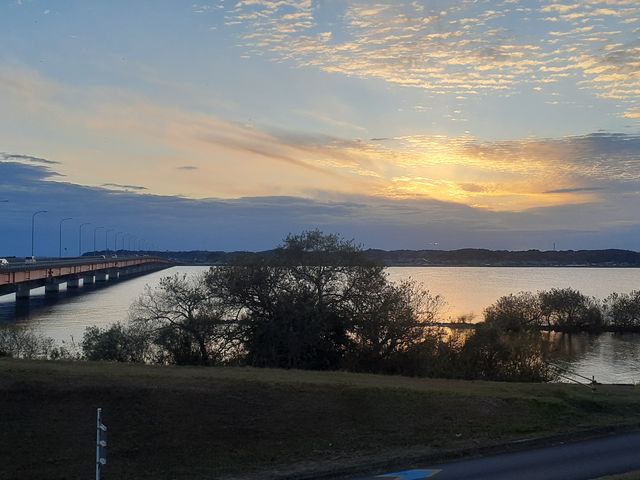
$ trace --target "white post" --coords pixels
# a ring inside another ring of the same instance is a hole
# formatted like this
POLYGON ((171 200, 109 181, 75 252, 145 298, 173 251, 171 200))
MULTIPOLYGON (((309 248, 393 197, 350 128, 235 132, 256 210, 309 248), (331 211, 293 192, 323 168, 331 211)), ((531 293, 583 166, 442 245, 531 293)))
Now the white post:
POLYGON ((100 440, 101 434, 100 436, 101 428, 101 408, 97 408, 97 420, 96 443, 96 480, 100 480, 101 474, 100 451, 100 440))
POLYGON ((97 419, 96 450, 96 480, 100 480, 101 476, 101 470, 102 466, 106 464, 107 460, 106 450, 107 444, 107 427, 102 423, 101 416, 101 408, 97 408, 97 419))

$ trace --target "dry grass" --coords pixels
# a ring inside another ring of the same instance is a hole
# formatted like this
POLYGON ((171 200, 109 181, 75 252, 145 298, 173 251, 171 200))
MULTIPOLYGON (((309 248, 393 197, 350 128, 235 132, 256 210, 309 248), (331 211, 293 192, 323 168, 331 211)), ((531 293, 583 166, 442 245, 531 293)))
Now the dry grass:
POLYGON ((530 436, 580 430, 589 427, 640 421, 640 390, 632 387, 602 387, 594 393, 580 386, 543 384, 515 384, 425 379, 326 372, 311 372, 239 368, 158 367, 117 364, 20 361, 1 359, 0 370, 0 479, 71 479, 91 477, 93 467, 95 407, 102 406, 110 434, 109 463, 105 469, 105 479, 207 479, 244 476, 256 472, 267 472, 259 477, 268 479, 272 472, 331 468, 365 461, 436 452, 443 449, 489 444, 530 436))

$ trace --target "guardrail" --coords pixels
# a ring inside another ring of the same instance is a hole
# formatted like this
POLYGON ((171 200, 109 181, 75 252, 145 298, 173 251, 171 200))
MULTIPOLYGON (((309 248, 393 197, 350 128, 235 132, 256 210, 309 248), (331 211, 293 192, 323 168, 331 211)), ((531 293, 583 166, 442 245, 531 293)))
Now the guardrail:
POLYGON ((551 363, 547 363, 552 370, 554 374, 561 378, 588 388, 593 391, 597 389, 595 386, 599 384, 595 379, 595 375, 590 378, 580 374, 565 367, 551 363), (576 377, 580 379, 587 381, 585 382, 576 379, 576 377))

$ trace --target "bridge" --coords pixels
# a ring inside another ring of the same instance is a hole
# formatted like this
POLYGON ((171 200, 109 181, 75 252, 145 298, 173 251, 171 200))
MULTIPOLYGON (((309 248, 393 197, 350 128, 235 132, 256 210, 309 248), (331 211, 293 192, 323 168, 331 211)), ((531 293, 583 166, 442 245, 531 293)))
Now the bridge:
POLYGON ((117 257, 83 257, 37 261, 30 263, 25 262, 21 263, 16 262, 5 265, 0 265, 0 295, 15 293, 17 299, 26 299, 30 297, 30 290, 44 286, 46 294, 54 294, 58 292, 61 284, 66 283, 67 288, 78 288, 82 281, 83 285, 105 282, 114 279, 143 274, 167 268, 175 264, 170 261, 159 257, 143 256, 135 256, 117 257))

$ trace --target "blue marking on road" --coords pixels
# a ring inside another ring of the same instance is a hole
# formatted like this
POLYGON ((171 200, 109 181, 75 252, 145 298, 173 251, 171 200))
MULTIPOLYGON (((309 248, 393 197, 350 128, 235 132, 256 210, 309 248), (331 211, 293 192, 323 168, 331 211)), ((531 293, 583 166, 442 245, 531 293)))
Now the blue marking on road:
POLYGON ((406 471, 396 472, 377 476, 376 478, 388 478, 398 480, 421 480, 433 477, 442 470, 408 470, 406 471))

